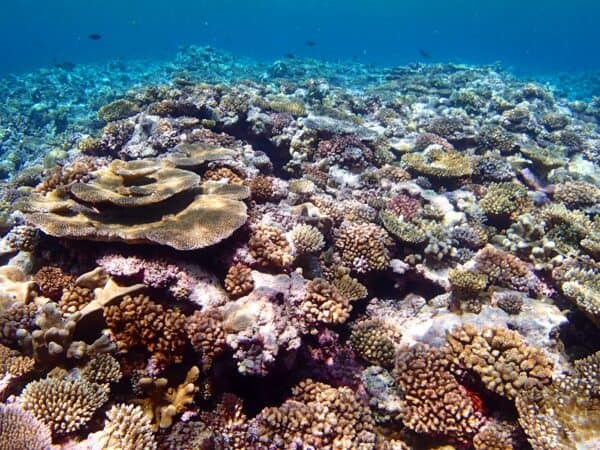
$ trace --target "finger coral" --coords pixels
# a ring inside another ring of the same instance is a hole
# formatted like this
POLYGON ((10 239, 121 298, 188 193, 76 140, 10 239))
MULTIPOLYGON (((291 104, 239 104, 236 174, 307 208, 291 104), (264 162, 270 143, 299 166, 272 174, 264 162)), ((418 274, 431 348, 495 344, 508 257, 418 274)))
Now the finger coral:
POLYGON ((236 298, 249 294, 254 287, 254 281, 251 272, 251 268, 241 263, 237 263, 229 268, 224 281, 224 287, 231 297, 236 298))
POLYGON ((291 254, 291 249, 282 230, 276 227, 267 225, 259 224, 252 233, 248 245, 249 245, 250 253, 260 266, 269 267, 283 268, 287 266, 292 262, 293 258, 291 254))
POLYGON ((308 283, 306 288, 307 294, 300 306, 307 323, 315 325, 320 323, 331 324, 344 323, 348 318, 352 308, 348 299, 343 297, 336 288, 324 279, 316 278, 308 283))
POLYGON ((0 450, 51 450, 51 432, 45 424, 29 412, 22 409, 17 405, 8 405, 0 404, 0 450))
POLYGON ((226 340, 225 331, 223 328, 223 316, 219 310, 214 309, 205 311, 197 311, 187 319, 186 332, 194 349, 201 354, 204 369, 210 368, 214 359, 226 350, 226 340))
POLYGON ((521 392, 544 386, 551 382, 553 370, 553 364, 540 349, 527 345, 518 333, 504 328, 486 328, 478 331, 474 326, 465 325, 451 330, 446 338, 448 343, 444 348, 444 352, 449 359, 459 367, 473 371, 480 376, 482 382, 490 390, 513 400, 521 392))
POLYGON ((88 423, 94 414, 108 399, 108 394, 103 386, 83 380, 74 380, 66 378, 47 378, 31 382, 24 388, 19 398, 19 403, 24 409, 29 411, 38 419, 50 427, 54 435, 60 435, 73 433, 88 423))

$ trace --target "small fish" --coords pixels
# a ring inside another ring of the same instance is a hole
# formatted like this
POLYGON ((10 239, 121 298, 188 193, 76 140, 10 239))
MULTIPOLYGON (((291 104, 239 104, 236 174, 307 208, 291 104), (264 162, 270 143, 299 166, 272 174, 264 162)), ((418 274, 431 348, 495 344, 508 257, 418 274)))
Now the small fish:
POLYGON ((421 48, 418 52, 419 52, 420 56, 421 56, 426 59, 431 59, 432 56, 431 53, 426 50, 421 48))
POLYGON ((287 59, 294 59, 297 57, 292 53, 285 53, 283 56, 287 59))
POLYGON ((98 40, 102 39, 102 35, 101 35, 98 33, 93 33, 89 35, 88 34, 88 39, 97 41, 98 40))
POLYGON ((75 64, 75 63, 68 61, 64 61, 62 62, 55 62, 54 65, 55 67, 68 71, 70 71, 74 69, 76 65, 75 64))
POLYGON ((316 42, 311 40, 308 40, 304 43, 309 47, 314 47, 318 44, 316 42))

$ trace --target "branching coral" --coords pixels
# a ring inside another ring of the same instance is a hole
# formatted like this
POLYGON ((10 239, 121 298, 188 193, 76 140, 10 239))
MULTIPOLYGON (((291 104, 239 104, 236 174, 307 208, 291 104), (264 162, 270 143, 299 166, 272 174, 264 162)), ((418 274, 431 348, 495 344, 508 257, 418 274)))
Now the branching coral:
POLYGON ((566 297, 570 300, 598 326, 600 326, 600 264, 590 260, 582 259, 568 259, 560 266, 553 271, 553 276, 560 286, 561 290, 566 297))
POLYGON ((479 201, 479 205, 484 212, 491 218, 514 218, 530 209, 532 205, 532 203, 527 194, 527 189, 522 185, 512 182, 505 182, 501 183, 494 183, 490 184, 484 197, 479 201))
POLYGON ((129 450, 155 450, 157 447, 149 418, 145 416, 143 410, 138 406, 123 404, 119 404, 113 406, 106 414, 107 418, 103 429, 96 438, 98 442, 99 449, 104 450, 116 449, 129 450))
POLYGON ((575 182, 568 182, 557 184, 554 189, 553 195, 555 200, 569 207, 575 207, 590 206, 600 202, 600 189, 593 184, 582 181, 577 181, 575 182))
POLYGON ((225 332, 223 328, 223 315, 219 310, 214 309, 205 311, 197 311, 187 319, 186 332, 193 347, 201 356, 204 370, 210 368, 215 358, 216 358, 226 350, 226 345, 225 332))
POLYGON ((74 276, 68 274, 58 267, 54 266, 44 266, 35 274, 34 279, 41 295, 42 295, 56 301, 60 299, 63 293, 63 289, 71 287, 74 281, 74 276))
POLYGON ((370 363, 386 367, 392 367, 394 363, 396 350, 391 330, 388 330, 384 322, 376 319, 370 319, 358 322, 353 326, 349 341, 352 349, 364 359, 370 363))
POLYGON ((458 383, 446 366, 447 363, 438 350, 429 349, 418 344, 416 347, 399 355, 394 372, 399 388, 404 395, 403 414, 403 421, 406 426, 419 433, 445 437, 452 440, 464 443, 470 442, 484 421, 481 413, 477 410, 466 389, 458 383))
POLYGON ((345 167, 356 168, 364 168, 373 158, 373 151, 356 136, 350 135, 338 136, 328 140, 320 141, 315 156, 317 160, 325 158, 332 162, 338 163, 345 167))
POLYGON ((93 357, 81 368, 80 373, 81 377, 93 383, 96 383, 102 385, 108 385, 111 383, 115 383, 121 380, 122 374, 119 362, 109 353, 104 353, 93 357))
POLYGON ((75 380, 67 378, 46 378, 41 380, 29 383, 22 392, 19 398, 19 402, 23 408, 29 411, 38 419, 47 424, 55 435, 59 435, 73 433, 88 423, 98 408, 102 406, 108 399, 108 393, 104 386, 84 380, 75 380))
POLYGON ((597 390, 593 393, 592 386, 598 387, 598 358, 597 353, 591 360, 596 362, 594 369, 590 364, 590 360, 576 362, 573 372, 554 379, 551 385, 547 386, 540 390, 526 392, 516 398, 516 405, 519 416, 519 422, 526 433, 530 443, 535 450, 569 450, 577 448, 596 448, 600 438, 600 398, 597 390))
POLYGON ((293 258, 291 254, 291 249, 282 230, 273 226, 258 224, 253 231, 248 244, 250 253, 260 266, 282 268, 286 267, 292 262, 293 258))
POLYGON ((374 448, 375 438, 373 431, 373 420, 368 409, 349 387, 334 388, 328 385, 308 380, 301 381, 293 390, 293 397, 278 407, 265 408, 257 418, 260 442, 267 445, 272 445, 277 449, 284 449, 296 443, 324 449, 353 448, 374 448))
POLYGON ((51 433, 46 425, 35 417, 29 412, 22 409, 17 405, 8 405, 0 404, 0 450, 51 450, 51 433))
POLYGON ((357 223, 344 221, 337 230, 335 235, 334 246, 339 253, 343 264, 359 273, 365 273, 373 271, 380 271, 385 270, 389 266, 390 258, 388 248, 391 244, 389 236, 383 228, 371 223, 357 223))
POLYGON ((13 377, 19 377, 32 371, 34 367, 35 363, 34 359, 24 355, 22 355, 17 351, 11 349, 0 344, 0 378, 7 374, 13 377))
POLYGON ((504 328, 486 328, 480 331, 469 325, 455 328, 449 332, 447 338, 447 344, 444 348, 444 353, 457 367, 471 370, 479 375, 484 385, 490 390, 506 397, 513 399, 522 392, 540 387, 550 383, 553 370, 553 364, 540 349, 527 345, 518 333, 504 328))
POLYGON ((241 263, 236 263, 230 267, 224 281, 224 286, 226 290, 232 298, 237 298, 249 294, 254 287, 254 281, 251 272, 251 268, 241 263))
POLYGON ((290 237, 295 249, 298 254, 314 253, 320 251, 325 245, 324 237, 320 231, 315 226, 304 224, 298 224, 290 231, 290 237))
POLYGON ((308 282, 306 289, 306 295, 300 305, 305 321, 313 326, 321 323, 328 324, 333 324, 344 323, 348 318, 352 308, 348 299, 342 296, 337 289, 324 279, 317 278, 308 282))
POLYGON ((138 383, 140 388, 146 392, 147 396, 140 399, 135 399, 134 402, 140 406, 144 412, 145 417, 151 420, 153 430, 168 428, 172 425, 175 416, 185 411, 194 402, 194 397, 198 389, 196 383, 200 374, 199 368, 194 366, 188 370, 184 381, 175 387, 169 387, 169 380, 166 378, 159 378, 155 379, 147 377, 141 378, 138 383))
POLYGON ((156 303, 146 296, 140 295, 133 297, 128 295, 121 300, 120 304, 107 306, 104 310, 104 317, 121 350, 125 352, 136 346, 143 346, 151 353, 153 360, 160 364, 165 364, 182 361, 182 354, 187 342, 185 331, 186 317, 177 310, 166 309, 161 305, 156 303))

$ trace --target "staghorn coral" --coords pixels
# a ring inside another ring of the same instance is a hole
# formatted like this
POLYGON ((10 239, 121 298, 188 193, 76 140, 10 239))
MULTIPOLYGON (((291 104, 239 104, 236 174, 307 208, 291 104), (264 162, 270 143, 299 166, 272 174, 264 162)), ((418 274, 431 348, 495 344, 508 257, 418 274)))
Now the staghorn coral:
POLYGON ((259 203, 264 203, 276 199, 276 195, 274 191, 274 187, 273 184, 274 182, 272 177, 262 175, 258 175, 247 182, 248 187, 250 188, 252 201, 253 200, 259 203))
POLYGON ((438 147, 430 147, 421 153, 408 153, 402 156, 402 162, 411 170, 419 174, 434 178, 438 178, 442 179, 466 177, 472 175, 473 171, 471 160, 468 156, 455 151, 445 150, 438 147))
POLYGON ((434 133, 429 132, 425 132, 418 135, 415 141, 415 149, 418 151, 422 151, 433 145, 439 146, 445 150, 454 150, 454 146, 450 143, 444 138, 434 133))
POLYGON ((505 292, 501 293, 493 293, 492 301, 496 303, 498 307, 502 309, 509 314, 515 315, 521 312, 524 304, 523 295, 515 292, 505 292))
POLYGON ((540 349, 527 345, 519 333, 503 328, 485 328, 479 331, 473 325, 464 325, 453 329, 447 334, 447 344, 443 350, 447 358, 459 368, 471 370, 478 374, 486 388, 500 395, 513 399, 523 391, 532 390, 550 383, 553 370, 553 364, 540 349))
POLYGON ((142 398, 134 400, 134 403, 138 404, 144 412, 144 416, 150 420, 154 431, 171 427, 175 416, 184 412, 194 401, 194 397, 198 390, 196 383, 200 374, 198 367, 194 366, 187 371, 185 379, 175 387, 170 387, 168 378, 159 378, 155 379, 148 377, 141 378, 138 382, 139 388, 145 392, 146 396, 142 398))
POLYGON ((410 350, 401 353, 397 359, 394 374, 400 389, 404 396, 402 411, 404 424, 411 429, 419 433, 443 437, 459 443, 468 443, 478 431, 484 420, 465 388, 458 383, 447 367, 447 363, 440 351, 428 348, 422 345, 417 345, 410 350))
POLYGON ((306 295, 300 304, 300 308, 307 323, 314 326, 320 323, 329 324, 335 324, 344 323, 347 319, 352 309, 349 300, 341 295, 338 290, 327 281, 320 278, 316 278, 307 283, 306 288, 306 295))
POLYGON ((53 377, 31 382, 23 390, 18 399, 20 405, 26 410, 30 411, 35 417, 49 426, 54 435, 62 435, 75 432, 88 423, 94 414, 108 399, 108 393, 103 386, 84 380, 75 380, 67 378, 57 378, 53 377))
POLYGON ((197 311, 187 319, 186 330, 187 335, 195 351, 201 354, 203 369, 207 369, 211 367, 214 360, 227 349, 225 331, 223 328, 223 315, 219 310, 213 309, 205 311, 197 311))
POLYGON ((311 253, 315 253, 323 249, 325 242, 322 234, 315 226, 304 224, 297 225, 291 230, 290 235, 291 240, 297 253, 301 255, 311 253))
POLYGON ((35 191, 45 194, 56 189, 63 191, 66 190, 75 183, 81 183, 89 181, 92 177, 92 173, 106 164, 106 159, 102 158, 96 158, 88 156, 81 156, 76 158, 72 161, 62 166, 56 165, 50 170, 41 183, 35 187, 35 191))
POLYGON ((389 199, 386 205, 386 210, 393 212, 396 216, 401 217, 406 221, 411 221, 422 214, 422 208, 419 199, 405 193, 401 193, 389 199))
POLYGON ((334 242, 335 249, 339 253, 342 263, 346 266, 359 273, 365 273, 373 271, 381 271, 388 268, 390 261, 390 257, 388 248, 391 244, 389 236, 383 228, 371 223, 357 223, 344 221, 336 231, 334 242))
POLYGON ((285 449, 296 443, 326 450, 346 448, 374 448, 375 438, 373 431, 373 420, 368 409, 350 388, 346 387, 335 388, 306 378, 293 388, 293 397, 278 407, 264 408, 257 418, 259 441, 265 445, 270 445, 277 449, 285 449))
POLYGON ((173 362, 181 362, 184 349, 187 343, 185 332, 186 317, 177 310, 166 308, 142 294, 133 297, 129 295, 125 296, 119 304, 104 307, 104 318, 121 351, 127 352, 131 348, 137 346, 143 346, 149 351, 154 361, 160 364, 169 364, 173 362))
POLYGON ((126 450, 156 450, 157 448, 149 418, 145 416, 143 410, 138 406, 127 404, 120 404, 112 406, 106 413, 107 419, 105 422, 103 430, 98 433, 96 439, 100 450, 109 450, 113 449, 126 450))
POLYGON ((39 234, 36 228, 26 225, 18 225, 13 227, 7 235, 3 239, 10 250, 17 251, 23 251, 30 252, 34 251, 39 239, 39 234))
POLYGON ((388 330, 384 322, 376 319, 369 319, 358 322, 353 326, 349 341, 352 349, 365 360, 370 363, 389 368, 394 365, 396 349, 392 337, 391 330, 388 330))
POLYGON ((241 263, 236 263, 229 268, 224 281, 224 285, 225 289, 232 298, 238 298, 248 294, 254 289, 254 281, 251 274, 251 268, 241 263))
POLYGON ((20 408, 17 404, 8 405, 0 404, 0 450, 51 450, 51 432, 46 425, 35 417, 29 412, 20 408))
POLYGON ((291 264, 293 258, 291 254, 291 249, 282 230, 276 227, 262 224, 258 224, 253 231, 248 244, 251 256, 256 260, 257 264, 263 267, 269 267, 284 268, 291 264))
POLYGON ((486 125, 479 131, 478 140, 482 146, 486 147, 491 150, 498 150, 503 154, 511 154, 514 150, 518 148, 518 144, 512 134, 503 129, 502 127, 493 125, 486 125))
POLYGON ((33 194, 20 200, 19 209, 24 212, 26 220, 52 236, 103 241, 119 241, 129 243, 155 243, 170 246, 180 250, 191 250, 213 245, 227 238, 246 221, 246 205, 239 200, 249 197, 248 189, 242 186, 208 182, 198 186, 198 176, 191 172, 169 167, 167 163, 161 163, 151 160, 139 160, 134 162, 113 161, 109 167, 99 173, 97 179, 89 183, 75 183, 70 190, 73 198, 67 198, 55 190, 44 196, 33 194))
MULTIPOLYGON (((265 450, 257 447, 257 440, 255 436, 258 431, 254 429, 250 431, 250 424, 243 410, 242 400, 233 394, 225 393, 213 411, 201 413, 202 422, 200 422, 202 428, 207 427, 212 434, 209 438, 196 435, 195 438, 210 447, 212 445, 217 448, 226 448, 234 450, 244 450, 248 448, 257 448, 257 450, 265 450)), ((179 450, 179 446, 175 448, 179 450)))
POLYGON ((203 422, 199 421, 190 421, 184 422, 180 421, 173 425, 168 435, 162 440, 160 448, 164 450, 195 450, 209 448, 215 445, 215 439, 213 431, 203 422))
POLYGON ((553 272, 554 278, 559 282, 561 291, 571 301, 598 326, 600 326, 600 264, 595 262, 583 259, 579 260, 575 259, 570 259, 565 261, 563 265, 556 268, 553 272))
POLYGON ((475 450, 516 450, 523 447, 524 444, 523 439, 520 435, 518 425, 507 422, 500 422, 493 420, 488 420, 480 429, 474 437, 473 442, 475 450))

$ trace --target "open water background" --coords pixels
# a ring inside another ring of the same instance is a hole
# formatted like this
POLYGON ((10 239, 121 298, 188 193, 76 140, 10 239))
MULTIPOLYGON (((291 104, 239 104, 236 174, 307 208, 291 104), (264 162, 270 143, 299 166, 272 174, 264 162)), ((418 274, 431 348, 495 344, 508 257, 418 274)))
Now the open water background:
POLYGON ((170 59, 179 47, 192 44, 206 45, 261 60, 277 59, 288 53, 301 57, 325 58, 330 60, 355 59, 367 63, 394 65, 420 61, 483 64, 499 62, 522 74, 545 74, 600 70, 600 0, 478 0, 302 0, 3 0, 0 18, 0 74, 19 72, 66 61, 75 63, 96 62, 112 59, 170 59), (103 38, 95 41, 87 38, 92 33, 99 33, 103 38))

